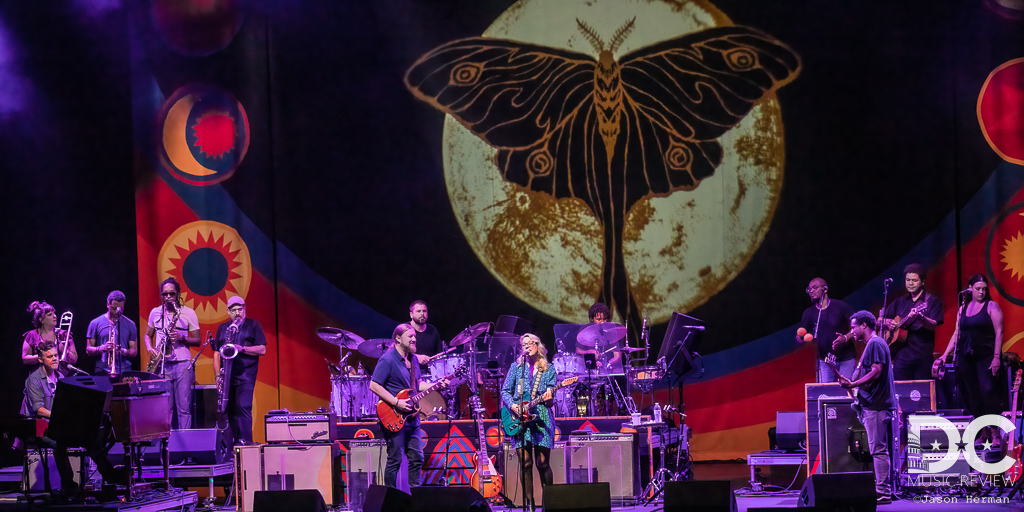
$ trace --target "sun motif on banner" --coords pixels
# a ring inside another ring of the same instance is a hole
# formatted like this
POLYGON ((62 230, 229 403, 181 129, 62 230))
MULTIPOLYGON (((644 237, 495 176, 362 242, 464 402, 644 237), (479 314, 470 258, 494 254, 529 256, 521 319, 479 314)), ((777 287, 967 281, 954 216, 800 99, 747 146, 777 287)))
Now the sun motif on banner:
POLYGON ((989 234, 986 249, 986 256, 989 277, 993 284, 1002 296, 1014 304, 1020 306, 1024 306, 1024 203, 1019 203, 1009 207, 995 222, 989 234))
POLYGON ((226 306, 227 298, 236 295, 246 298, 250 286, 252 270, 248 248, 236 230, 226 225, 211 221, 198 221, 179 227, 165 242, 158 256, 158 281, 173 277, 181 284, 182 298, 185 304, 195 310, 201 323, 210 324, 225 321, 228 317, 226 306))
POLYGON ((249 144, 249 126, 244 108, 230 93, 214 86, 191 85, 179 89, 165 101, 158 117, 160 124, 160 159, 165 168, 180 181, 195 185, 207 185, 220 182, 230 177, 244 158, 249 144))

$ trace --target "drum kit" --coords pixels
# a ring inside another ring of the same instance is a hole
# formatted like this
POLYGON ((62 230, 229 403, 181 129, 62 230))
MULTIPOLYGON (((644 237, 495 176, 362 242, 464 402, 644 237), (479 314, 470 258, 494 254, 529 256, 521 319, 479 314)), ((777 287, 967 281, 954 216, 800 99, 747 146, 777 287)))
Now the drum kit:
MULTIPOLYGON (((597 416, 612 414, 612 397, 621 411, 635 409, 632 399, 623 393, 616 379, 622 379, 646 393, 667 374, 664 365, 634 366, 633 355, 649 349, 623 346, 627 330, 623 325, 608 322, 587 325, 575 332, 575 352, 565 351, 561 338, 557 340, 558 350, 551 361, 560 378, 580 377, 576 384, 558 390, 555 399, 556 414, 561 417, 597 416)), ((502 316, 496 324, 483 322, 467 327, 446 344, 447 349, 429 358, 421 379, 432 383, 464 366, 470 370, 467 374, 476 378, 470 385, 498 398, 505 373, 518 353, 520 335, 532 331, 532 324, 517 318, 502 316), (506 328, 509 332, 495 331, 506 328)), ((380 358, 395 342, 390 339, 365 339, 351 332, 336 327, 320 327, 316 332, 321 339, 338 347, 340 352, 338 365, 328 362, 331 372, 331 393, 330 408, 344 421, 357 421, 375 416, 376 396, 368 390, 370 377, 360 362, 355 369, 344 364, 353 351, 370 358, 380 358)), ((462 382, 454 382, 441 392, 434 391, 420 402, 422 419, 430 420, 459 419, 458 390, 462 382)))

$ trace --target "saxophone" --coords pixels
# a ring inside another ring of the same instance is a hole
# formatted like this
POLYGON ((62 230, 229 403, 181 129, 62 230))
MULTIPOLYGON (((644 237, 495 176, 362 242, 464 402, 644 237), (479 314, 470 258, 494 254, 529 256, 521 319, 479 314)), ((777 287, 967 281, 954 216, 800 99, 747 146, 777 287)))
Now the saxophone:
POLYGON ((226 343, 220 347, 219 352, 221 356, 220 372, 217 377, 218 404, 217 409, 218 415, 225 414, 227 406, 229 387, 229 381, 231 373, 232 360, 238 355, 239 349, 236 343, 239 330, 239 325, 234 322, 227 327, 226 338, 226 343))
POLYGON ((162 340, 159 336, 154 356, 150 358, 147 368, 147 372, 163 375, 164 359, 173 351, 169 337, 171 333, 176 327, 182 309, 174 302, 175 312, 171 322, 166 322, 165 312, 160 313, 165 323, 161 330, 163 334, 162 340))

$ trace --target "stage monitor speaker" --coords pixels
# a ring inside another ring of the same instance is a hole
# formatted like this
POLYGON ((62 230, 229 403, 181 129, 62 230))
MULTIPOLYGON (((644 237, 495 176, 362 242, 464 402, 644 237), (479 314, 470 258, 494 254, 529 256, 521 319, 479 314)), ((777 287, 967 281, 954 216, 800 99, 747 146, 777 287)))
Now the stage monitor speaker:
POLYGON ((813 474, 805 482, 798 500, 798 507, 808 507, 825 508, 836 511, 845 512, 874 512, 876 508, 876 500, 874 472, 852 472, 847 473, 813 474))
POLYGON ((217 386, 213 384, 207 385, 197 385, 194 386, 193 394, 192 419, 191 427, 195 429, 217 428, 217 410, 219 398, 217 391, 217 386))
POLYGON ((263 445, 263 488, 270 491, 281 490, 316 489, 322 494, 326 502, 332 507, 342 505, 340 488, 341 472, 341 463, 338 444, 298 445, 263 445))
POLYGON ((103 428, 104 412, 108 410, 113 387, 108 377, 75 376, 62 379, 58 382, 53 401, 47 436, 65 446, 93 448, 102 444, 101 433, 105 433, 103 428))
POLYGON ((670 481, 665 483, 664 494, 664 510, 685 510, 689 512, 734 512, 738 509, 735 497, 732 491, 730 481, 670 481))
POLYGON ((303 489, 299 490, 257 491, 254 497, 253 512, 279 512, 283 511, 296 512, 327 512, 328 509, 320 492, 314 489, 303 489))
POLYGON ((360 512, 409 512, 411 508, 411 496, 403 491, 393 488, 380 485, 370 485, 366 493, 366 498, 360 512))
POLYGON ((238 512, 253 512, 254 492, 264 490, 262 486, 262 447, 258 445, 246 445, 234 447, 235 462, 234 483, 234 492, 238 512))
MULTIPOLYGON (((211 429, 195 429, 171 430, 168 441, 169 465, 180 465, 184 464, 199 465, 215 465, 233 461, 233 454, 227 432, 213 428, 211 429)), ((142 458, 143 466, 161 466, 159 442, 154 441, 152 446, 144 448, 142 458)), ((110 449, 109 456, 112 463, 117 464, 123 463, 123 444, 117 443, 110 449)))
POLYGON ((547 486, 545 490, 542 509, 546 512, 611 512, 611 489, 609 483, 605 482, 598 483, 574 484, 556 484, 547 486))
POLYGON ((806 414, 802 411, 777 411, 776 433, 776 442, 778 449, 788 451, 801 451, 800 445, 805 441, 807 436, 806 429, 806 414))
POLYGON ((567 475, 579 477, 566 480, 570 483, 606 482, 610 484, 611 497, 615 499, 631 500, 640 494, 639 483, 639 457, 637 453, 639 443, 636 434, 616 433, 614 434, 598 434, 570 435, 565 447, 565 466, 567 475), (597 474, 594 479, 595 469, 597 474))
MULTIPOLYGON (((504 493, 513 503, 517 507, 521 507, 523 503, 523 490, 520 480, 520 468, 519 459, 515 450, 511 448, 511 445, 506 443, 503 447, 503 458, 505 471, 503 475, 503 483, 504 493)), ((556 442, 549 455, 549 463, 552 471, 554 484, 562 484, 567 483, 566 476, 564 451, 566 442, 556 442)), ((532 476, 535 503, 543 503, 543 489, 539 475, 535 467, 531 470, 532 476)))
POLYGON ((819 431, 821 456, 821 473, 836 473, 870 471, 873 465, 867 441, 866 431, 851 406, 852 398, 827 398, 819 400, 819 420, 821 424, 819 431))
POLYGON ((486 499, 475 489, 471 487, 450 487, 429 486, 425 487, 413 487, 411 495, 412 503, 411 512, 490 512, 490 507, 486 499))

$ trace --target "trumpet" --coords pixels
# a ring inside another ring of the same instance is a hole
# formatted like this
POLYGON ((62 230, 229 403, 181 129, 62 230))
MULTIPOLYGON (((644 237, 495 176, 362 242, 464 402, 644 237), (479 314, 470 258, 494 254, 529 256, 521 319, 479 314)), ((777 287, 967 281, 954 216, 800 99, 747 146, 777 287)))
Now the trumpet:
POLYGON ((118 360, 117 355, 119 348, 116 341, 118 323, 113 323, 110 327, 110 334, 108 342, 113 346, 108 353, 107 362, 109 366, 109 376, 112 378, 116 378, 117 374, 117 368, 118 360))

